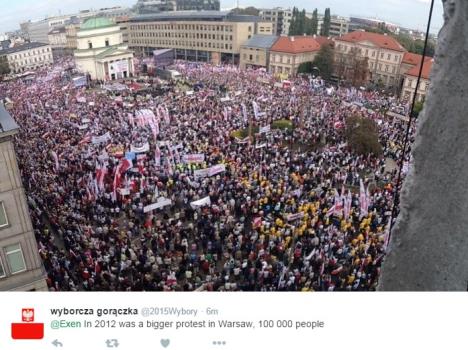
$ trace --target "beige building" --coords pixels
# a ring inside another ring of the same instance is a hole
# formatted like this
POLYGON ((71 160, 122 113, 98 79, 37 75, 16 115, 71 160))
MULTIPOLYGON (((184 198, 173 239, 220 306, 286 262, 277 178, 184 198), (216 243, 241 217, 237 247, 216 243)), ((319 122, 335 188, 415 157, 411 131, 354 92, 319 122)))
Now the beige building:
POLYGON ((74 50, 77 49, 78 44, 77 39, 77 34, 81 24, 77 24, 73 23, 74 24, 69 24, 65 26, 66 36, 66 48, 70 50, 74 50))
MULTIPOLYGON (((404 75, 404 77, 401 95, 401 99, 408 101, 412 101, 416 89, 417 81, 421 67, 421 63, 408 70, 404 75)), ((429 89, 430 83, 430 75, 432 68, 433 63, 433 59, 427 57, 424 61, 421 78, 420 84, 418 89, 416 93, 416 101, 420 102, 424 100, 429 89)))
POLYGON ((288 35, 291 22, 292 18, 292 9, 285 9, 278 7, 279 8, 267 9, 260 9, 259 15, 264 21, 272 23, 273 34, 278 35, 288 35))
POLYGON ((132 76, 134 71, 133 62, 133 52, 128 50, 127 46, 123 44, 123 35, 119 25, 109 19, 99 17, 86 20, 81 26, 77 34, 77 48, 74 53, 76 66, 79 71, 86 74, 90 74, 91 79, 106 80, 112 80, 126 78, 132 76))
POLYGON ((299 67, 302 63, 312 62, 320 49, 320 44, 311 36, 301 36, 293 37, 295 36, 288 37, 282 36, 275 42, 270 51, 270 62, 269 71, 273 74, 285 78, 296 75, 299 67))
POLYGON ((273 45, 279 38, 278 36, 274 35, 255 35, 241 46, 240 59, 240 69, 253 68, 263 68, 268 69, 269 65, 270 55, 270 50, 273 45))
POLYGON ((50 30, 48 34, 48 41, 53 51, 54 50, 62 50, 66 48, 67 46, 67 41, 65 25, 60 27, 57 27, 50 30))
POLYGON ((176 59, 211 62, 215 64, 222 62, 230 62, 239 63, 240 46, 256 34, 272 34, 272 23, 262 22, 259 17, 253 16, 235 15, 227 12, 211 11, 196 12, 192 11, 178 11, 138 16, 130 19, 128 25, 128 35, 129 47, 138 54, 151 55, 154 50, 163 49, 175 49, 176 59))
POLYGON ((394 38, 390 36, 362 31, 357 31, 335 38, 335 64, 344 64, 341 74, 342 78, 347 76, 347 71, 353 69, 347 65, 352 56, 362 59, 367 59, 369 72, 368 80, 377 83, 379 82, 388 87, 392 87, 397 88, 400 83, 400 66, 406 51, 394 38))
POLYGON ((17 163, 13 142, 13 137, 18 131, 19 127, 0 103, 0 291, 47 291, 46 274, 38 253, 38 248, 35 238, 20 174, 17 163))
POLYGON ((6 57, 11 71, 13 73, 20 73, 46 66, 50 66, 54 63, 51 46, 48 44, 34 42, 20 45, 0 51, 0 56, 6 57))

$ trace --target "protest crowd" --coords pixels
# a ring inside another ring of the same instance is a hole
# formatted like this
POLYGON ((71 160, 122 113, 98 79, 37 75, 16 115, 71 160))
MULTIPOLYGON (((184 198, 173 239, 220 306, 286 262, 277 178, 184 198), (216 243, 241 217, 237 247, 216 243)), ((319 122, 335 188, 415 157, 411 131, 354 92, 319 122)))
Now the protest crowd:
POLYGON ((284 85, 264 71, 240 70, 236 67, 177 62, 175 68, 182 74, 183 82, 175 83, 155 79, 147 83, 97 84, 94 88, 76 87, 67 75, 67 63, 61 62, 52 69, 38 71, 34 79, 9 81, 0 86, 0 98, 8 97, 12 102, 11 113, 20 126, 16 149, 41 257, 47 272, 47 282, 51 291, 375 291, 387 245, 394 190, 406 126, 406 122, 386 116, 385 111, 399 104, 394 98, 359 89, 327 86, 321 79, 298 77, 284 85), (378 126, 383 155, 357 155, 348 147, 344 133, 345 121, 351 114, 373 119, 378 126), (288 120, 293 127, 275 128, 275 121, 288 120), (233 131, 250 130, 251 137, 234 137, 233 131), (138 93, 129 84, 147 90, 138 93))

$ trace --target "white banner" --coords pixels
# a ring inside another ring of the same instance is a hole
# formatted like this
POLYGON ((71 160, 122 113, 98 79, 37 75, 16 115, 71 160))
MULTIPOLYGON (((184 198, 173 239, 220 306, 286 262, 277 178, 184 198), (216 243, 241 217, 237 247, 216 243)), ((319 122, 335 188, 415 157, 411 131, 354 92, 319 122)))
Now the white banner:
POLYGON ((93 136, 92 138, 92 142, 93 144, 97 144, 104 143, 111 139, 110 131, 105 134, 100 136, 93 136))
POLYGON ((194 209, 196 209, 198 207, 206 206, 210 206, 211 205, 211 201, 209 196, 208 196, 204 198, 190 203, 191 207, 194 209))
POLYGON ((182 157, 184 163, 191 164, 195 163, 199 163, 204 162, 205 158, 205 155, 203 154, 187 154, 182 157))
POLYGON ((226 171, 226 168, 224 164, 220 164, 215 166, 214 166, 210 168, 209 167, 209 171, 208 176, 213 176, 223 172, 226 171))
POLYGON ((152 204, 144 207, 144 213, 150 212, 150 211, 164 207, 172 204, 172 201, 169 199, 161 197, 161 198, 158 199, 158 202, 152 204))
POLYGON ((149 151, 150 147, 148 142, 143 145, 144 146, 138 147, 131 145, 131 147, 130 151, 134 153, 144 153, 149 151))
POLYGON ((205 169, 195 170, 194 173, 194 177, 196 180, 200 178, 207 177, 209 174, 209 168, 205 169))

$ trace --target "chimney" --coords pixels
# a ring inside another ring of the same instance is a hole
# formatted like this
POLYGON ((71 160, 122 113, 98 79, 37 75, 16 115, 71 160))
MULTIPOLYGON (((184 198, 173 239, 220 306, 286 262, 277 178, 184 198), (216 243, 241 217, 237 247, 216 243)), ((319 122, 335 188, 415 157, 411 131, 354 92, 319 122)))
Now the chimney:
POLYGON ((295 41, 295 37, 293 35, 290 40, 292 41, 290 42, 294 42, 295 41))

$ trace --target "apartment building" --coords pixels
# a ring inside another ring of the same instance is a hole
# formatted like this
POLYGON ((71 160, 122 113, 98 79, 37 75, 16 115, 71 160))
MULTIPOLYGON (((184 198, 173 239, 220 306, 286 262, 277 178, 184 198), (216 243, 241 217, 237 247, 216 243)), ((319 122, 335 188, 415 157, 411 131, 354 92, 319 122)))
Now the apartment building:
POLYGON ((330 28, 329 35, 332 36, 341 36, 349 33, 349 25, 350 21, 349 19, 345 17, 338 16, 332 15, 330 21, 330 28))
POLYGON ((263 68, 268 69, 270 61, 270 52, 271 48, 274 44, 279 38, 278 36, 274 35, 255 35, 241 46, 240 59, 240 69, 253 68, 263 68))
POLYGON ((161 49, 175 49, 176 58, 193 61, 203 61, 218 64, 222 62, 240 63, 240 46, 256 34, 272 34, 272 23, 263 21, 257 16, 236 15, 228 12, 212 11, 180 11, 137 16, 130 19, 128 25, 128 40, 129 48, 134 50, 136 54, 151 55, 154 50, 161 49))
POLYGON ((320 45, 313 36, 301 36, 293 37, 295 36, 288 37, 282 36, 275 42, 270 51, 270 62, 269 71, 273 74, 284 77, 293 76, 297 75, 298 67, 303 63, 308 62, 312 62, 320 49, 320 45))
POLYGON ((368 81, 385 84, 383 85, 396 88, 399 86, 401 77, 400 72, 400 66, 406 51, 394 38, 390 36, 362 31, 357 31, 335 38, 335 63, 344 65, 342 76, 346 77, 346 72, 352 69, 349 65, 352 57, 367 59, 369 71, 368 81))
POLYGON ((34 234, 25 194, 16 158, 13 142, 14 135, 18 132, 19 128, 13 119, 0 103, 0 291, 47 291, 46 274, 39 256, 38 249, 34 234))
POLYGON ((33 42, 34 43, 27 43, 0 51, 0 56, 6 57, 11 71, 13 73, 19 73, 35 69, 46 66, 50 66, 54 63, 51 46, 49 44, 33 42))
POLYGON ((285 9, 277 7, 279 8, 267 9, 260 9, 259 15, 264 21, 271 22, 273 26, 273 34, 280 36, 281 35, 289 35, 289 29, 292 18, 292 9, 285 9))
POLYGON ((220 0, 138 0, 135 7, 138 14, 151 14, 169 11, 220 11, 220 0))
POLYGON ((59 27, 51 29, 48 34, 48 41, 53 51, 66 49, 65 48, 67 47, 67 43, 66 30, 65 26, 61 26, 63 27, 59 27))
MULTIPOLYGON (((412 101, 415 93, 417 82, 418 77, 421 69, 421 60, 422 56, 418 55, 420 57, 419 64, 415 65, 410 69, 403 74, 403 82, 401 94, 401 99, 408 101, 412 101)), ((424 61, 423 66, 420 84, 418 89, 416 92, 416 100, 420 102, 424 100, 429 89, 430 83, 430 75, 432 68, 433 63, 433 59, 427 56, 424 61)))

